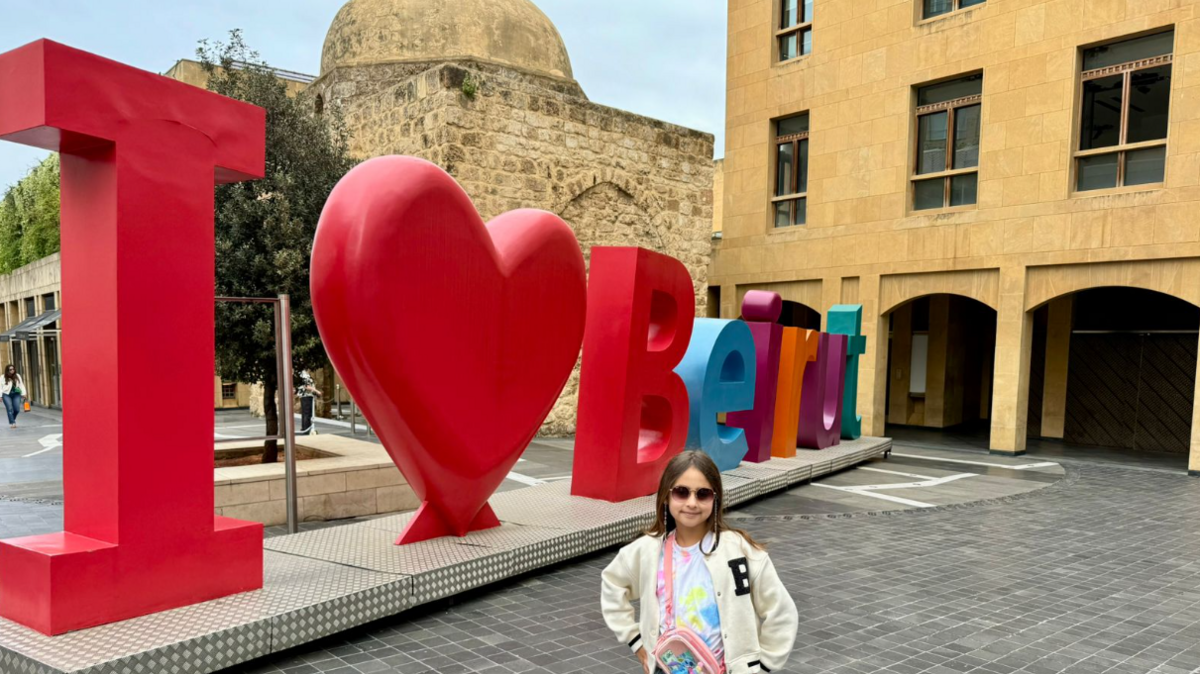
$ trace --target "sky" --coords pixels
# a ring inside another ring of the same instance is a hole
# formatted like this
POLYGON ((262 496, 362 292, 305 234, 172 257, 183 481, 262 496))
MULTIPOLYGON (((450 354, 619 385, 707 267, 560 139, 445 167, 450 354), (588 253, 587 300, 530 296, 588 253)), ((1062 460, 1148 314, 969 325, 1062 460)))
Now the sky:
MULTIPOLYGON (((557 26, 568 48, 575 76, 591 101, 715 134, 715 156, 724 156, 726 3, 718 0, 533 0, 557 26)), ((166 72, 179 58, 193 58, 200 39, 221 40, 234 28, 243 29, 245 41, 271 66, 317 75, 325 32, 344 0, 153 0, 37 0, 7 1, 0 27, 0 52, 44 37, 154 72, 166 72)), ((0 189, 21 179, 47 152, 0 141, 0 189)), ((446 4, 453 0, 426 0, 446 4)))

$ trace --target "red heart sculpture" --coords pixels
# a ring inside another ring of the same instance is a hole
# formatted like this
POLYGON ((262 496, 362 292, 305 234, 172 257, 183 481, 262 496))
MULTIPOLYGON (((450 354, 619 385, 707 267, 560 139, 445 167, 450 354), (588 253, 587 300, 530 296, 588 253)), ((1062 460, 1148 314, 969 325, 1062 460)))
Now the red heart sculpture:
POLYGON ((582 253, 570 228, 553 213, 516 209, 485 224, 462 188, 438 166, 417 158, 392 156, 369 160, 350 171, 332 191, 320 219, 312 252, 311 293, 318 328, 332 362, 392 458, 423 503, 396 543, 403 544, 500 525, 487 502, 519 457, 551 409, 570 374, 580 350, 586 311, 586 282, 582 253))

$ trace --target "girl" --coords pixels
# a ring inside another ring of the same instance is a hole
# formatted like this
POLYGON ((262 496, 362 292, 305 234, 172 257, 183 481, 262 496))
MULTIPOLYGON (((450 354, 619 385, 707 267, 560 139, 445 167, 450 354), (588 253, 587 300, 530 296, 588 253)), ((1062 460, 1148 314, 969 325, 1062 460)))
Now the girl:
POLYGON ((784 666, 792 648, 798 627, 797 609, 763 548, 745 532, 726 525, 723 516, 724 497, 720 474, 714 462, 703 452, 687 451, 671 459, 663 473, 656 498, 656 522, 643 536, 622 548, 602 575, 602 610, 607 625, 638 656, 647 674, 655 670, 653 653, 660 634, 666 630, 664 552, 668 542, 672 550, 673 606, 675 626, 689 628, 701 639, 723 671, 732 674, 776 671, 784 666), (637 621, 631 600, 641 599, 641 619, 637 621))
POLYGON ((8 419, 11 428, 17 428, 16 420, 23 403, 25 390, 23 381, 13 365, 10 364, 5 368, 3 378, 0 382, 0 398, 3 402, 8 419))

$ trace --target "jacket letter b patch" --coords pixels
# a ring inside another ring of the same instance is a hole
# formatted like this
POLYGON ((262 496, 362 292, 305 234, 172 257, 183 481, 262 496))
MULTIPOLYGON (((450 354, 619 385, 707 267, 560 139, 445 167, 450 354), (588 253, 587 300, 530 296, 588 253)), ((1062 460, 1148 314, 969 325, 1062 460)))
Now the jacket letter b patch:
POLYGON ((728 562, 730 568, 733 576, 735 591, 735 595, 739 596, 751 594, 750 577, 747 558, 743 557, 732 560, 728 562))

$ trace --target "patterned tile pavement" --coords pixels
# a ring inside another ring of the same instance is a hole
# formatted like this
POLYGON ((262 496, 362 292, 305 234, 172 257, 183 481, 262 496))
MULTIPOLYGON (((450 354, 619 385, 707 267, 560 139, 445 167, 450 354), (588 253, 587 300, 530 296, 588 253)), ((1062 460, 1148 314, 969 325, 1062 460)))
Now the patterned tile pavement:
MULTIPOLYGON (((1071 466, 1065 480, 1044 489, 982 503, 886 513, 751 517, 738 522, 768 544, 775 563, 798 603, 802 618, 788 672, 840 674, 1007 674, 1013 672, 1033 674, 1179 674, 1200 671, 1200 526, 1200 481, 1179 474, 1096 464, 1071 466)), ((229 672, 337 672, 492 672, 637 672, 636 662, 605 628, 598 608, 598 576, 615 552, 610 550, 434 605, 229 672)))
MULTIPOLYGON (((1009 674, 1127 674, 1200 672, 1200 526, 1200 480, 1173 472, 1071 462, 1064 480, 1035 491, 980 502, 902 511, 874 511, 818 515, 753 508, 788 498, 787 494, 756 501, 739 516, 738 523, 769 544, 773 560, 800 607, 801 621, 796 647, 787 671, 838 674, 1009 674)), ((616 551, 612 549, 480 589, 238 667, 225 672, 351 673, 487 672, 637 672, 636 661, 604 626, 598 607, 598 575, 616 551)), ((60 526, 60 508, 5 502, 0 509, 0 538, 60 526)))

